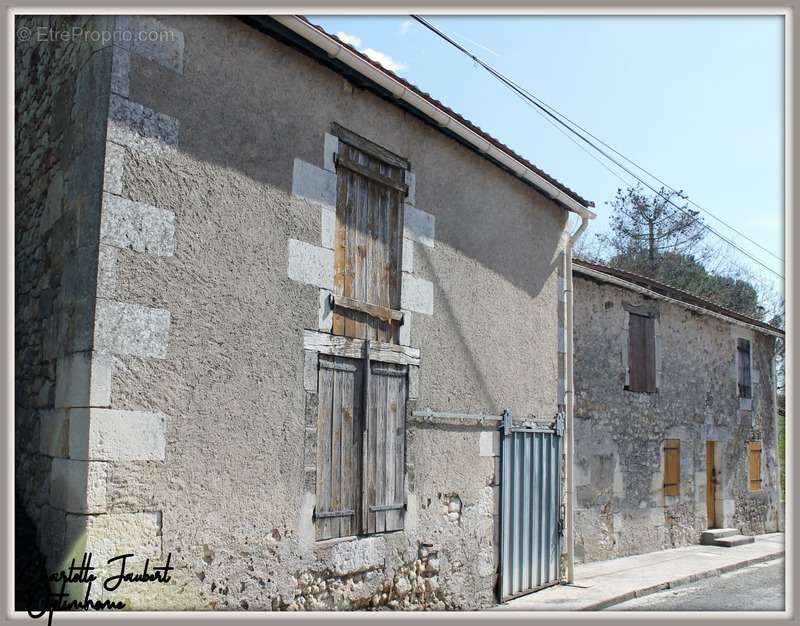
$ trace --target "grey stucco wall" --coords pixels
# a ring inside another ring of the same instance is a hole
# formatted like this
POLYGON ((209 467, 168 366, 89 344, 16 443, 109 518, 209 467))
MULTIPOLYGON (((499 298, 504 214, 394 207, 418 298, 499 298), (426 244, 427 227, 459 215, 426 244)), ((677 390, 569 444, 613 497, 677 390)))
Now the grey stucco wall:
POLYGON ((37 541, 50 570, 59 565, 71 546, 66 528, 69 510, 58 483, 59 469, 68 457, 68 426, 64 398, 73 392, 64 364, 93 351, 93 328, 105 132, 111 64, 110 48, 99 41, 79 37, 51 38, 51 33, 107 29, 108 17, 18 16, 14 27, 32 36, 15 38, 15 291, 15 472, 17 497, 37 527, 37 541))
POLYGON ((773 338, 707 315, 699 314, 677 304, 652 299, 622 287, 602 283, 575 272, 574 321, 576 404, 576 560, 593 561, 696 543, 708 524, 706 493, 706 440, 717 441, 715 461, 718 483, 715 496, 718 526, 734 527, 747 534, 776 531, 779 487, 774 397, 773 338), (656 313, 658 393, 650 394, 625 391, 626 315, 623 305, 645 305, 656 313), (740 409, 737 386, 735 337, 752 339, 754 380, 752 410, 740 409), (663 495, 663 445, 666 438, 680 438, 680 496, 663 495), (762 491, 748 493, 746 443, 755 433, 763 444, 762 491))
POLYGON ((464 609, 493 605, 496 561, 497 456, 487 432, 468 426, 415 426, 409 438, 410 496, 405 532, 354 541, 315 543, 308 533, 310 514, 304 480, 305 410, 303 330, 318 327, 319 289, 288 278, 287 241, 319 242, 322 226, 319 205, 291 194, 295 158, 323 168, 323 137, 334 121, 409 159, 416 178, 416 206, 436 217, 435 247, 414 244, 414 275, 433 284, 433 313, 413 315, 411 344, 421 348, 418 408, 498 413, 507 406, 518 416, 552 417, 558 409, 558 269, 566 212, 530 188, 417 120, 234 18, 167 17, 148 25, 177 34, 163 46, 114 46, 114 67, 105 159, 103 222, 96 259, 98 320, 92 326, 101 357, 91 367, 109 378, 106 412, 90 411, 86 473, 102 463, 102 477, 91 480, 99 510, 75 517, 86 542, 100 541, 116 550, 124 544, 157 561, 170 553, 177 569, 170 589, 154 596, 152 586, 127 592, 132 607, 248 609, 354 608, 370 607, 464 609), (94 427, 115 441, 112 425, 140 424, 111 451, 96 444, 94 427))

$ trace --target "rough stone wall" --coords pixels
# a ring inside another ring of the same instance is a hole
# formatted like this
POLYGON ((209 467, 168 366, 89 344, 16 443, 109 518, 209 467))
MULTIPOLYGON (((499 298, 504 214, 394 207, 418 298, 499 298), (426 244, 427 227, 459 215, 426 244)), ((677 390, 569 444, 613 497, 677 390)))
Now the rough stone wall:
POLYGON ((129 54, 129 91, 110 116, 120 121, 113 163, 117 215, 133 210, 151 235, 143 242, 124 230, 125 219, 115 220, 100 239, 113 247, 113 278, 105 295, 138 321, 145 310, 153 314, 135 328, 161 328, 143 350, 111 340, 110 405, 115 412, 162 416, 163 454, 118 456, 109 467, 105 500, 109 517, 157 512, 157 544, 162 557, 169 551, 178 570, 173 593, 158 600, 139 598, 136 606, 232 609, 406 608, 467 609, 494 604, 498 491, 496 435, 473 426, 414 425, 409 432, 406 531, 355 539, 315 543, 309 531, 314 500, 305 479, 306 409, 304 331, 321 327, 320 293, 327 280, 322 265, 293 274, 292 253, 315 263, 328 257, 324 247, 329 215, 318 200, 298 195, 298 172, 325 170, 325 137, 334 121, 409 159, 416 180, 414 206, 406 211, 422 225, 407 236, 415 264, 403 281, 414 289, 409 344, 422 350, 416 395, 409 408, 498 413, 507 406, 518 416, 553 417, 558 404, 558 262, 567 213, 524 184, 377 97, 357 89, 335 73, 233 18, 158 17, 159 23, 181 35, 182 47, 129 54), (154 311, 162 311, 167 322, 159 326, 154 311), (426 234, 435 221, 435 244, 426 234), (300 281, 310 273, 319 284, 300 281), (172 231, 174 248, 164 238, 172 231))
POLYGON ((37 529, 37 540, 51 570, 69 548, 65 535, 68 513, 79 498, 71 498, 68 507, 58 479, 68 458, 67 398, 83 391, 68 372, 69 364, 91 351, 100 220, 100 197, 111 58, 110 49, 101 42, 81 37, 53 37, 51 33, 106 30, 109 18, 18 16, 14 30, 31 35, 15 37, 15 269, 16 275, 15 352, 15 462, 17 495, 37 529))
POLYGON ((708 527, 706 496, 706 440, 716 441, 716 465, 718 484, 715 496, 718 526, 735 527, 745 534, 777 531, 778 484, 775 409, 773 401, 774 371, 772 364, 773 339, 734 324, 616 286, 599 282, 575 271, 574 323, 576 403, 576 561, 588 562, 697 543, 701 532, 708 527), (658 392, 653 394, 624 391, 627 356, 627 313, 622 304, 646 306, 656 314, 658 392), (740 409, 736 375, 736 335, 753 340, 753 399, 751 409, 740 409), (666 438, 680 438, 680 495, 663 495, 663 445, 666 438), (754 433, 763 440, 762 491, 748 492, 746 444, 754 433))

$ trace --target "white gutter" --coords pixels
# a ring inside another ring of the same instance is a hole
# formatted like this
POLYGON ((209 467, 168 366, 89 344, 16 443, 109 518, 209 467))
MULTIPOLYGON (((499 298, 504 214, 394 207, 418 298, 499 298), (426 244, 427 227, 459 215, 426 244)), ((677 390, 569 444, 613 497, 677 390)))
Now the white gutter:
POLYGON ((567 584, 574 583, 574 521, 575 499, 574 476, 574 409, 575 403, 574 382, 573 304, 572 251, 575 243, 581 236, 588 226, 590 218, 581 216, 581 224, 574 234, 569 237, 564 254, 565 288, 565 329, 566 333, 565 378, 565 404, 566 414, 565 418, 566 454, 565 462, 566 480, 566 517, 565 524, 567 552, 567 584))
POLYGON ((747 328, 755 332, 780 338, 785 338, 785 333, 778 331, 774 331, 760 326, 749 324, 737 319, 712 310, 661 294, 630 282, 593 269, 580 266, 577 266, 575 271, 608 283, 620 286, 627 289, 641 293, 655 299, 659 299, 686 308, 690 309, 702 314, 717 318, 721 320, 747 328))
POLYGON ((430 102, 346 47, 333 37, 321 32, 307 21, 291 15, 274 15, 270 17, 306 40, 322 49, 331 56, 387 90, 394 96, 436 121, 441 127, 446 128, 463 139, 482 153, 498 162, 525 180, 531 183, 546 195, 559 202, 584 219, 593 219, 596 215, 585 206, 578 202, 530 168, 490 142, 445 111, 430 102))

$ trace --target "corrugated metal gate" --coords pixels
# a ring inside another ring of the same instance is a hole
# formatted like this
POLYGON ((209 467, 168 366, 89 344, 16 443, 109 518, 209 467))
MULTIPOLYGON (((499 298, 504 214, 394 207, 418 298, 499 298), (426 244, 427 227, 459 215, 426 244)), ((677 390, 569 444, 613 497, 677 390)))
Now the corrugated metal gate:
POLYGON ((501 556, 498 594, 500 602, 559 583, 561 545, 560 486, 561 451, 563 428, 563 417, 557 417, 552 426, 514 426, 510 410, 503 415, 501 461, 501 556))

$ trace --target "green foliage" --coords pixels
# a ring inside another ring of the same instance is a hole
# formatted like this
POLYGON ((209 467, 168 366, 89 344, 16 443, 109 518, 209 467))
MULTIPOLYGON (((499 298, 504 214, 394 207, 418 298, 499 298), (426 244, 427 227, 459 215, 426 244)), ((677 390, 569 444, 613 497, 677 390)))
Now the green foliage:
POLYGON ((612 257, 607 261, 609 265, 628 271, 641 274, 713 302, 730 309, 757 319, 763 319, 764 311, 759 305, 759 297, 755 287, 745 280, 711 273, 691 255, 672 252, 662 253, 657 256, 657 263, 651 271, 647 262, 647 253, 643 251, 626 254, 619 254, 612 257))
POLYGON ((610 254, 605 262, 614 267, 646 276, 756 319, 764 319, 764 309, 759 306, 759 293, 751 283, 740 277, 709 272, 692 252, 702 241, 704 232, 702 219, 685 205, 685 196, 680 192, 669 192, 663 189, 657 194, 649 194, 638 187, 618 191, 613 201, 608 203, 613 211, 610 219, 611 235, 597 235, 610 254))

